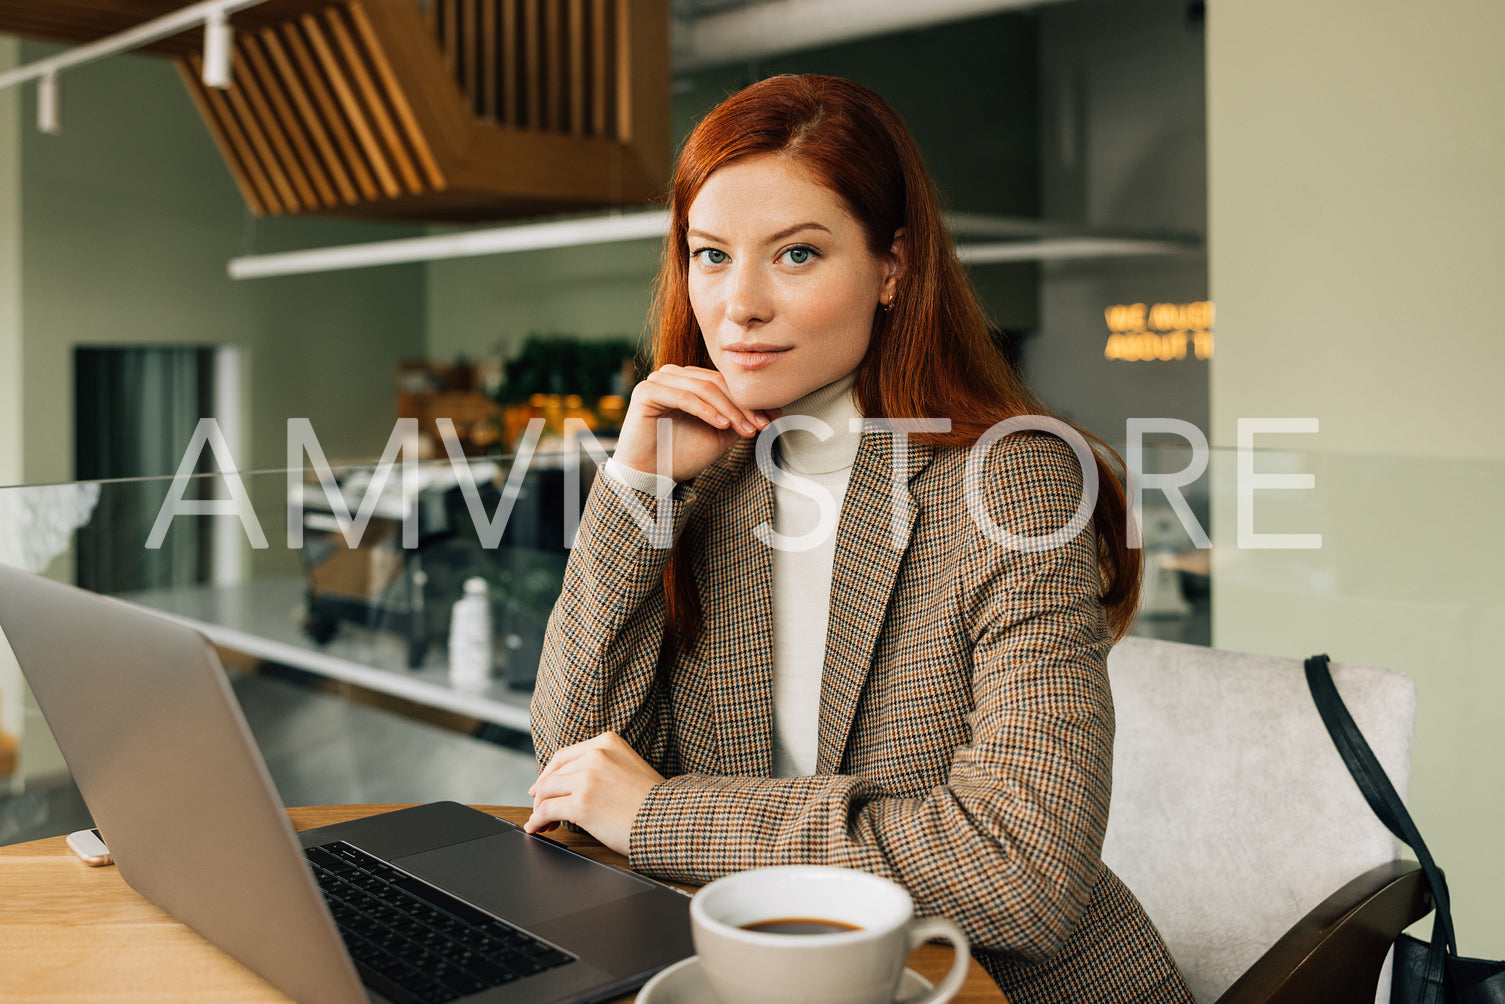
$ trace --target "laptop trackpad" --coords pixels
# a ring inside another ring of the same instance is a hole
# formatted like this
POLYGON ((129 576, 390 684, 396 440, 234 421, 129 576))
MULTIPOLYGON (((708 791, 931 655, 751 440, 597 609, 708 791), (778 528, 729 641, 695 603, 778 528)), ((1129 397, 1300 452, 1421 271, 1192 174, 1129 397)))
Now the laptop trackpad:
POLYGON ((634 895, 653 885, 646 880, 591 861, 543 839, 534 838, 519 830, 488 836, 424 852, 390 859, 391 863, 518 926, 529 927, 551 919, 634 895))

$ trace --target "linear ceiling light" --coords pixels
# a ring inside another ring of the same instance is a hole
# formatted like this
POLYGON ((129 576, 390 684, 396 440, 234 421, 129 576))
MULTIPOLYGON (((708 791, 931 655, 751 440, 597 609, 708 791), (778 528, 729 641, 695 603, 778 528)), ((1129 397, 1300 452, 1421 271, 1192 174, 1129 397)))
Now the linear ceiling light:
MULTIPOLYGON (((231 258, 227 270, 231 279, 250 279, 536 250, 662 238, 668 227, 668 212, 655 210, 519 224, 401 239, 231 258)), ((946 217, 954 235, 993 238, 995 242, 958 246, 958 255, 965 264, 986 264, 999 262, 1182 253, 1200 249, 1198 239, 1093 238, 1036 220, 957 212, 946 217), (996 242, 1002 235, 1021 239, 996 242)))
POLYGON ((1074 237, 1058 236, 1029 240, 958 245, 957 254, 964 265, 993 264, 1026 261, 1049 261, 1119 257, 1186 254, 1199 252, 1202 248, 1201 241, 1078 236, 1074 237))
POLYGON ((1017 9, 1040 7, 1058 0, 856 0, 764 0, 729 10, 690 17, 676 35, 675 70, 683 70, 767 57, 787 52, 1017 9))
POLYGON ((205 26, 204 81, 207 87, 228 88, 231 80, 231 29, 227 18, 230 13, 260 4, 266 0, 202 0, 126 30, 0 74, 0 91, 33 80, 38 80, 38 126, 43 132, 54 133, 59 131, 57 74, 63 70, 141 47, 201 25, 205 26))
POLYGON ((569 219, 440 234, 420 237, 233 258, 228 265, 228 275, 235 280, 514 252, 663 237, 668 227, 668 212, 655 210, 587 218, 569 219))

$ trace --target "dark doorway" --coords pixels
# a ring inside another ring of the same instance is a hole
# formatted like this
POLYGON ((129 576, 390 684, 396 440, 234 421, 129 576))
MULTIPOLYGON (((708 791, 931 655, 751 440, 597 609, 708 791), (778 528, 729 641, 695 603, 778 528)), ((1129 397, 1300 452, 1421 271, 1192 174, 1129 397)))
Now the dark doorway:
MULTIPOLYGON (((211 520, 176 519, 160 548, 148 549, 145 545, 170 483, 200 418, 215 415, 215 348, 194 347, 75 348, 75 477, 82 481, 105 481, 93 519, 77 535, 77 582, 81 587, 105 593, 174 587, 209 581, 212 570, 211 520)), ((184 498, 200 499, 207 479, 195 478, 184 498)), ((212 460, 206 450, 197 473, 210 473, 212 460)))

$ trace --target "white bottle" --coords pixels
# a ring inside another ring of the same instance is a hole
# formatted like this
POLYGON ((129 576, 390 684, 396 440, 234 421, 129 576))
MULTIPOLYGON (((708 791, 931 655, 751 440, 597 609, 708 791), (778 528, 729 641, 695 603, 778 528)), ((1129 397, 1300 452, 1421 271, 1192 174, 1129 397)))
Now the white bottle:
POLYGON ((487 582, 482 577, 472 577, 463 584, 464 595, 453 606, 449 638, 449 670, 452 684, 458 688, 469 690, 482 690, 491 683, 492 657, 492 635, 487 582))

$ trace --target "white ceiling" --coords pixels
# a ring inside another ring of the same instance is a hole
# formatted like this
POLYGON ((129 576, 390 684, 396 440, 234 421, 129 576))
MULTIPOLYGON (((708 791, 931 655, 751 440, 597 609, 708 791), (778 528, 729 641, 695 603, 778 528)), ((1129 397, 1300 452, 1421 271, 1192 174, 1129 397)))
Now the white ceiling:
POLYGON ((674 0, 675 27, 674 50, 675 68, 681 70, 762 57, 1006 11, 1038 7, 1064 0, 674 0))

